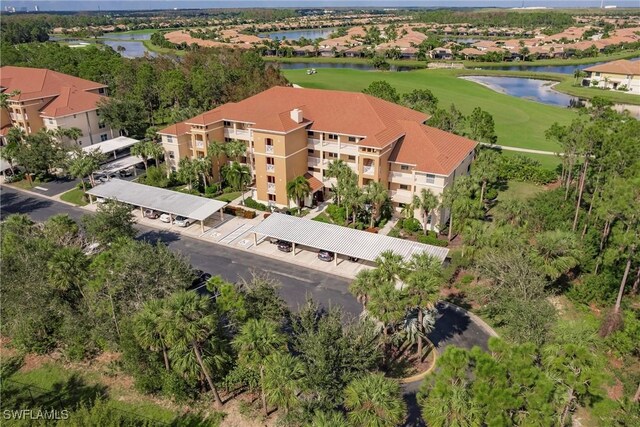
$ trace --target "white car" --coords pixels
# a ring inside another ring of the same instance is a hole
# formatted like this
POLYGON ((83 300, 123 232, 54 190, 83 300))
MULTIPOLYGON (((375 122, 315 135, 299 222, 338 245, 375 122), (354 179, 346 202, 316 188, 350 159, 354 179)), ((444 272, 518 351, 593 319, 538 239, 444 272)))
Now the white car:
POLYGON ((174 224, 181 227, 188 227, 190 224, 191 226, 192 221, 191 219, 181 216, 177 216, 175 219, 174 224))
POLYGON ((96 202, 102 204, 102 203, 106 203, 107 201, 106 199, 101 197, 97 197, 96 200, 96 202))
POLYGON ((170 223, 171 221, 171 215, 167 213, 162 213, 159 218, 161 222, 170 223))

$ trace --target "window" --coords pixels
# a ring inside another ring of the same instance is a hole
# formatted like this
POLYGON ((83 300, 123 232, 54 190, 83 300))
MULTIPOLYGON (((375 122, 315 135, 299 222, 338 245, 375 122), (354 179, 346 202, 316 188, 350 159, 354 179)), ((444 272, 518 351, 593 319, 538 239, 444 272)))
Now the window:
POLYGON ((176 172, 177 170, 175 166, 171 166, 171 170, 172 172, 176 172))
POLYGON ((100 122, 99 123, 98 127, 99 129, 103 129, 107 126, 104 123, 100 122))
POLYGON ((400 184, 399 187, 402 190, 408 190, 409 188, 409 186, 404 184, 400 184))
POLYGON ((273 140, 270 138, 265 138, 265 143, 266 145, 270 145, 272 146, 273 144, 273 140))
POLYGON ((332 140, 338 140, 338 135, 336 134, 327 134, 327 139, 332 140))
POLYGON ((169 135, 170 136, 166 136, 166 141, 169 143, 173 143, 173 137, 169 135))
POLYGON ((401 165, 401 168, 400 169, 404 171, 409 170, 409 166, 407 165, 401 165))
POLYGON ((100 137, 101 141, 106 141, 108 139, 108 135, 106 134, 101 134, 100 137))
POLYGON ((435 175, 431 174, 427 174, 425 178, 426 183, 430 184, 434 184, 435 182, 435 175))
POLYGON ((600 76, 600 72, 596 72, 595 75, 595 77, 599 77, 600 76))
POLYGON ((312 131, 307 131, 307 136, 312 138, 312 136, 313 138, 315 133, 312 131))
POLYGON ((49 118, 48 121, 49 124, 53 125, 54 123, 54 122, 53 118, 49 118))
POLYGON ((73 116, 74 119, 77 117, 75 113, 73 116))
POLYGON ((175 157, 174 152, 172 151, 168 151, 167 153, 169 158, 172 159, 176 158, 175 157))
POLYGON ((275 183, 275 176, 267 176, 267 182, 270 183, 275 183))
POLYGON ((329 153, 325 153, 325 158, 335 158, 337 157, 337 153, 327 152, 329 153))
POLYGON ((229 121, 223 121, 223 125, 226 126, 231 126, 231 122, 229 121))
POLYGON ((349 137, 348 140, 350 142, 356 142, 356 138, 354 137, 349 137))
POLYGON ((99 94, 105 94, 105 89, 103 88, 99 88, 98 91, 99 94))
POLYGON ((471 165, 470 163, 467 167, 467 174, 471 173, 470 172, 471 165))
POLYGON ((266 160, 268 165, 272 165, 276 164, 274 162, 274 158, 270 157, 267 157, 266 160))
POLYGON ((275 202, 276 200, 276 195, 274 194, 268 194, 268 200, 271 201, 275 202))
POLYGON ((355 161, 356 157, 356 156, 353 155, 349 155, 348 158, 348 160, 355 161))
POLYGON ((311 149, 309 149, 308 152, 308 154, 313 155, 315 155, 315 150, 311 149))
POLYGON ((224 139, 225 142, 231 142, 232 140, 232 138, 226 137, 224 139))

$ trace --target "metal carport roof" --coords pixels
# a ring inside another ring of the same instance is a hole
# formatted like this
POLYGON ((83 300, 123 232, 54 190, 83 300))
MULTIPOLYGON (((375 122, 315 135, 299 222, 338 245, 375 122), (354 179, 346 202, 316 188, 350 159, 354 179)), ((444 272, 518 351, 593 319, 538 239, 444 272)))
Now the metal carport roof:
POLYGON ((274 213, 252 229, 254 233, 263 235, 318 249, 324 250, 373 262, 383 252, 389 250, 408 259, 415 253, 425 252, 430 255, 444 261, 448 253, 448 249, 354 229, 346 227, 282 214, 274 213))
POLYGON ((139 156, 126 156, 110 162, 100 165, 100 172, 106 173, 117 172, 121 170, 130 168, 140 163, 143 163, 143 159, 139 156))
POLYGON ((98 185, 86 192, 91 195, 108 199, 114 199, 132 205, 168 213, 202 221, 206 219, 224 207, 228 203, 220 201, 141 184, 118 179, 112 179, 108 182, 98 185))
POLYGON ((126 148, 136 144, 139 140, 123 136, 118 136, 118 137, 87 146, 82 148, 86 152, 91 152, 97 150, 102 153, 107 154, 117 150, 126 148))

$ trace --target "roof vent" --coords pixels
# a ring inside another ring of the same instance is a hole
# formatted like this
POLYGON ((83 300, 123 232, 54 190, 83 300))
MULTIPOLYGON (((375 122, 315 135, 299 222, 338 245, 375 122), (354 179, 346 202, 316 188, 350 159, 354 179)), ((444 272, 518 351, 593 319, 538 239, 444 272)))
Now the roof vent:
POLYGON ((296 109, 291 110, 290 115, 291 119, 295 122, 298 123, 302 123, 303 119, 303 114, 301 109, 296 108, 296 109))

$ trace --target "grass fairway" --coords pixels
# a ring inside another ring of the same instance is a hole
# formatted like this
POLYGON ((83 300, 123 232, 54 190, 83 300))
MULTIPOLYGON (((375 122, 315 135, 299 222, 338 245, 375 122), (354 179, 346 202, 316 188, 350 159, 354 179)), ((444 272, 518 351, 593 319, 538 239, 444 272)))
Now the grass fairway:
POLYGON ((314 88, 360 91, 376 80, 386 80, 401 93, 409 92, 414 89, 429 89, 439 98, 441 107, 448 107, 452 102, 465 114, 470 114, 474 107, 479 107, 493 115, 499 144, 503 145, 549 151, 557 151, 559 147, 556 143, 546 140, 544 133, 555 120, 561 124, 567 124, 578 114, 570 109, 551 106, 532 101, 498 93, 481 85, 458 78, 456 70, 420 70, 405 72, 376 72, 347 69, 322 69, 313 75, 307 75, 305 70, 282 70, 288 80, 303 87, 314 88))

